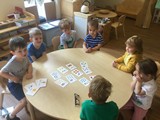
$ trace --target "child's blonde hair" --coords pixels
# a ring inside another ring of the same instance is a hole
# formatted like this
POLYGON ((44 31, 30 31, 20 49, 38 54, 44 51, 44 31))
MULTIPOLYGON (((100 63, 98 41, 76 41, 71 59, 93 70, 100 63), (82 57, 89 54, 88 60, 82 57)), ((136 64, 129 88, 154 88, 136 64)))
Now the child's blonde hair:
POLYGON ((29 30, 29 34, 30 38, 34 37, 36 35, 42 35, 42 33, 40 29, 36 27, 34 28, 32 28, 29 30))
POLYGON ((141 54, 143 53, 143 42, 141 38, 136 35, 133 36, 127 39, 128 40, 124 43, 127 44, 136 48, 136 53, 141 54))
POLYGON ((102 104, 100 103, 105 103, 105 102, 110 95, 111 93, 112 84, 107 80, 103 77, 99 75, 97 75, 92 81, 89 88, 89 93, 91 98, 92 98, 94 102, 98 103, 102 104))
POLYGON ((62 19, 59 24, 59 27, 62 29, 70 29, 71 27, 71 22, 66 18, 64 19, 62 19))
POLYGON ((98 30, 99 26, 98 20, 97 19, 93 19, 88 22, 88 26, 92 26, 96 29, 98 30))

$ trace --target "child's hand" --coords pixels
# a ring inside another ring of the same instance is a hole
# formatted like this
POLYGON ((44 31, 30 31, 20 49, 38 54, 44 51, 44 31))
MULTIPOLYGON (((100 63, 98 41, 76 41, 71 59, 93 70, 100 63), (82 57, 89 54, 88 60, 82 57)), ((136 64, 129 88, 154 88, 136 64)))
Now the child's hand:
POLYGON ((19 83, 20 79, 18 77, 14 76, 13 76, 11 80, 12 80, 16 83, 19 83))
POLYGON ((114 61, 113 60, 112 66, 115 67, 119 64, 117 63, 114 61))
POLYGON ((27 78, 25 79, 30 79, 34 76, 30 73, 27 73, 25 77, 27 78))

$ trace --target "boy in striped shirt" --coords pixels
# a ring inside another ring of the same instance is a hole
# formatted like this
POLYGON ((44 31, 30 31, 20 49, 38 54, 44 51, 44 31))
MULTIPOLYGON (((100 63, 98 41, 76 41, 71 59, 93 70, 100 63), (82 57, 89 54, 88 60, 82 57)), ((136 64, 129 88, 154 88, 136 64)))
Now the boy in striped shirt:
POLYGON ((90 53, 94 51, 100 50, 101 47, 103 42, 103 39, 100 33, 98 33, 98 29, 99 23, 98 25, 98 20, 94 19, 92 21, 91 19, 88 23, 88 26, 89 34, 85 37, 83 45, 83 48, 86 53, 90 53))

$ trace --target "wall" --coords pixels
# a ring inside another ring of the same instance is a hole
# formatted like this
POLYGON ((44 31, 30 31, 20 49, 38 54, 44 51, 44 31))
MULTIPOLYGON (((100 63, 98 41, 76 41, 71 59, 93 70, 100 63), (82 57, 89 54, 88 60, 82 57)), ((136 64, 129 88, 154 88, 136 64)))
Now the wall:
POLYGON ((14 11, 14 7, 17 6, 18 6, 24 9, 24 0, 3 0, 3 3, 1 0, 0 9, 1 13, 0 14, 0 21, 6 20, 8 14, 15 12, 14 11))
POLYGON ((120 3, 121 2, 125 0, 94 0, 96 6, 102 8, 107 8, 109 6, 113 8, 114 9, 116 4, 120 3))

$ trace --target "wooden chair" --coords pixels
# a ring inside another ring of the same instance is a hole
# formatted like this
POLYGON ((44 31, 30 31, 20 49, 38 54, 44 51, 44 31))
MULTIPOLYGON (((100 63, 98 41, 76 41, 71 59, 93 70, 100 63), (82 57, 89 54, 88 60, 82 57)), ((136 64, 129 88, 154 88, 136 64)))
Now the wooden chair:
POLYGON ((52 38, 52 43, 54 52, 56 50, 58 50, 58 46, 60 45, 60 36, 56 36, 52 38))
MULTIPOLYGON (((0 109, 2 113, 2 110, 5 114, 4 115, 9 113, 6 108, 3 107, 4 95, 6 94, 10 94, 10 91, 9 91, 7 86, 8 80, 0 76, 0 85, 2 88, 2 92, 0 94, 0 109)), ((0 69, 8 62, 6 61, 0 61, 0 69)), ((29 114, 30 116, 30 111, 29 113, 28 108, 26 105, 25 109, 28 115, 29 114)))
POLYGON ((125 31, 124 24, 126 17, 126 15, 121 15, 118 19, 118 21, 111 24, 111 28, 112 27, 115 29, 116 39, 118 39, 118 28, 122 27, 123 29, 123 33, 125 37, 125 31))
MULTIPOLYGON (((0 76, 0 85, 2 88, 3 89, 1 93, 0 94, 0 107, 1 111, 4 111, 7 115, 8 112, 3 106, 4 95, 7 94, 9 94, 10 93, 7 86, 7 79, 4 78, 0 76)), ((0 64, 0 69, 8 62, 6 61, 1 61, 0 64)))

